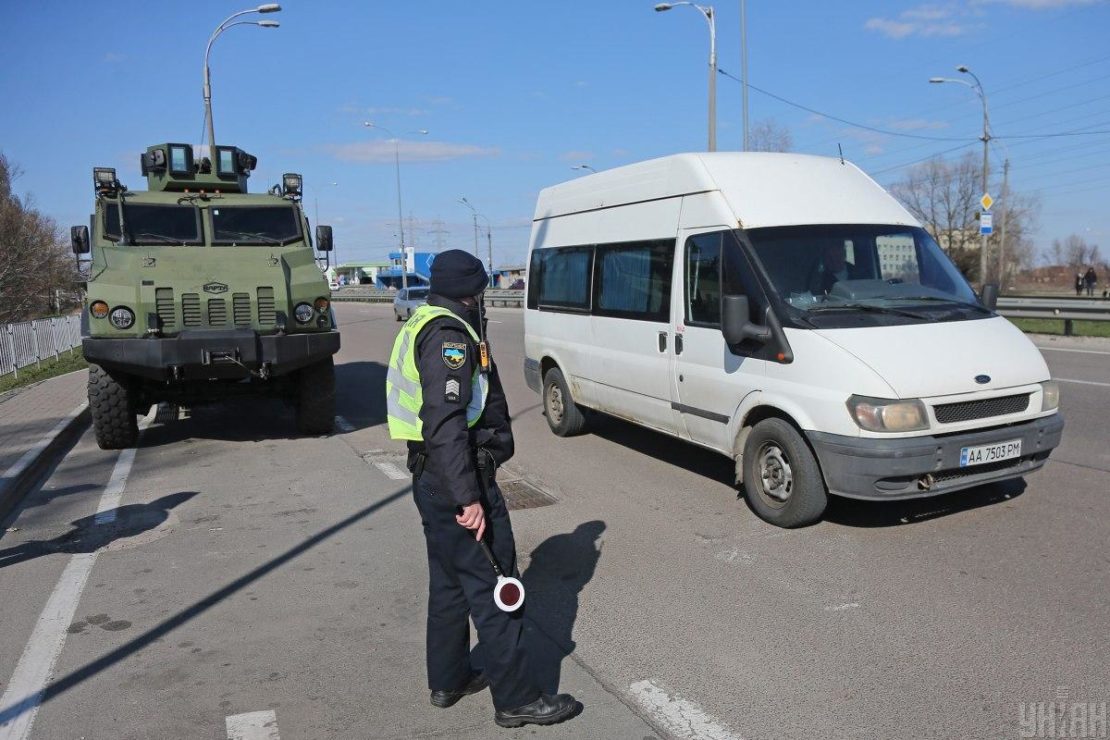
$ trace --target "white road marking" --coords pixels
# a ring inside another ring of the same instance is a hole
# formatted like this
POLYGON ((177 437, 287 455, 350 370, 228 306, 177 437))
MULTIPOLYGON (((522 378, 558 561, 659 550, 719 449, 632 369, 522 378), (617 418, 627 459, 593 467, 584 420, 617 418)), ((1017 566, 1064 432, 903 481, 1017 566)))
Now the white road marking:
POLYGON ((21 475, 24 470, 33 463, 42 450, 49 445, 54 438, 63 431, 72 420, 84 411, 88 404, 87 402, 80 405, 64 418, 58 422, 54 428, 44 436, 1 475, 0 479, 10 481, 21 475))
POLYGON ((347 433, 354 431, 354 427, 345 417, 337 415, 335 418, 335 423, 340 432, 347 433))
MULTIPOLYGON (((77 553, 71 557, 40 615, 29 640, 0 701, 0 740, 26 740, 29 736, 47 685, 64 645, 68 627, 72 623, 83 589, 100 550, 89 553, 77 553)), ((135 447, 121 451, 99 502, 95 519, 97 525, 115 520, 115 511, 108 511, 118 505, 135 457, 135 447)), ((139 424, 140 432, 154 419, 156 407, 139 424)))
POLYGON ((375 468, 392 480, 406 480, 410 477, 408 473, 404 471, 395 464, 391 462, 385 462, 377 461, 372 463, 375 468))
POLYGON ((859 608, 861 604, 853 602, 851 603, 844 603, 844 604, 828 606, 824 607, 824 611, 843 611, 843 610, 859 608))
POLYGON ((280 740, 275 711, 267 710, 228 716, 225 721, 228 740, 280 740))
POLYGON ((1036 345, 1040 350, 1044 350, 1060 352, 1083 353, 1085 354, 1110 355, 1110 351, 1089 350, 1070 348, 1047 347, 1049 346, 1036 345))
POLYGON ((1053 378, 1060 382, 1072 383, 1105 387, 1110 387, 1110 383, 1104 382, 1081 380, 1077 379, 1059 378, 1053 378))
POLYGON ((632 683, 630 690, 633 698, 670 732, 676 737, 691 740, 740 740, 740 736, 735 734, 716 719, 703 711, 699 705, 677 696, 673 697, 649 680, 632 683))

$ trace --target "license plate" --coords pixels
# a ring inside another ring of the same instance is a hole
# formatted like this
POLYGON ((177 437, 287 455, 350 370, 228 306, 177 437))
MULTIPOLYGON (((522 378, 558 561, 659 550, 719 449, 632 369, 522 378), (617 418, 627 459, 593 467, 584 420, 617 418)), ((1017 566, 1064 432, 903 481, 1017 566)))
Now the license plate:
POLYGON ((1022 440, 1014 440, 979 446, 961 448, 960 467, 965 467, 991 463, 1014 458, 1021 457, 1022 440))

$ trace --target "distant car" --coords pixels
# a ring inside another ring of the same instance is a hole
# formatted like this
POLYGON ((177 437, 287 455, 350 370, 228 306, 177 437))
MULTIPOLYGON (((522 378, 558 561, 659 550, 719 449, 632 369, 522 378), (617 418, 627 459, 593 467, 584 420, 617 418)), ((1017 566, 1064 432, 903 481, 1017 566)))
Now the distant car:
POLYGON ((403 321, 410 317, 415 309, 422 305, 426 304, 429 291, 428 287, 413 287, 398 291, 394 299, 394 311, 397 321, 403 321))
POLYGON ((518 279, 512 283, 509 287, 510 290, 523 290, 525 286, 525 281, 522 279, 518 279))
POLYGON ((329 289, 332 290, 336 290, 340 287, 340 283, 336 281, 332 280, 333 281, 329 281, 329 289))

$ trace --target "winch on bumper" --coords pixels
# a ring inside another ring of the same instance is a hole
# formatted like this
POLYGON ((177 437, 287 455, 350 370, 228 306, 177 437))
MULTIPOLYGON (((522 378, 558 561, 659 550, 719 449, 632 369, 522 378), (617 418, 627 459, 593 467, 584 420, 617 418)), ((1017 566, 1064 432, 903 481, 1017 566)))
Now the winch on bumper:
POLYGON ((1019 477, 1042 467, 1052 450, 1060 444, 1064 420, 1058 412, 1048 416, 985 430, 945 435, 904 438, 862 438, 807 431, 806 435, 819 460, 829 493, 852 498, 876 500, 894 500, 937 495, 986 483, 1019 477), (1021 440, 1021 456, 980 465, 960 467, 961 449, 1021 440))
POLYGON ((174 337, 121 338, 117 339, 86 337, 82 344, 84 357, 90 362, 131 374, 157 380, 243 378, 253 374, 262 377, 281 376, 324 359, 336 353, 340 346, 339 331, 333 331, 262 335, 249 329, 231 330, 184 330, 174 337))

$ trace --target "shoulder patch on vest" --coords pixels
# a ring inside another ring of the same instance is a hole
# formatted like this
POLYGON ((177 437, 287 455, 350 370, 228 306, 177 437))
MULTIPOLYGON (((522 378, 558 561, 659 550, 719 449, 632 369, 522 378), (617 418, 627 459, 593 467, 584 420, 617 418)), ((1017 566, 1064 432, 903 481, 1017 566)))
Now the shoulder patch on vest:
POLYGON ((449 342, 442 342, 441 356, 446 366, 451 370, 458 370, 465 364, 467 347, 465 343, 449 342))

